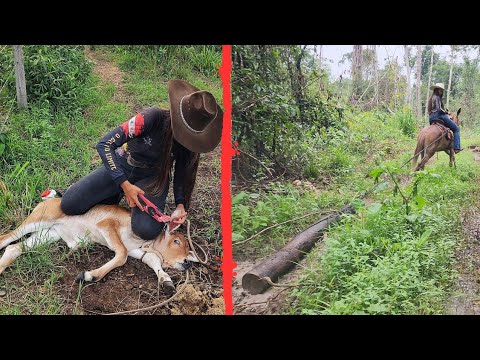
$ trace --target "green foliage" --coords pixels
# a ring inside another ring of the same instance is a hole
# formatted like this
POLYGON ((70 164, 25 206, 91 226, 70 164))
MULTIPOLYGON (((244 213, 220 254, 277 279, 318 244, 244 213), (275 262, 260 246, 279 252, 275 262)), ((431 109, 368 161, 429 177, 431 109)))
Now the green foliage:
MULTIPOLYGON (((79 99, 85 90, 86 82, 90 77, 92 66, 85 56, 83 46, 60 46, 32 45, 23 47, 24 63, 28 102, 33 103, 37 102, 46 104, 55 112, 62 110, 70 113, 82 111, 79 99)), ((11 47, 4 47, 0 52, 0 83, 6 81, 10 95, 15 94, 15 80, 13 72, 13 56, 11 47)))
POLYGON ((179 46, 153 45, 151 46, 106 46, 98 47, 96 51, 102 51, 103 55, 116 61, 122 70, 126 71, 124 84, 128 94, 134 95, 136 100, 142 107, 153 106, 169 107, 168 96, 166 82, 171 79, 181 79, 189 82, 200 89, 207 89, 214 95, 217 102, 221 105, 223 101, 222 94, 222 88, 217 71, 221 63, 221 46, 206 45, 186 46, 179 46))
MULTIPOLYGON (((301 154, 305 146, 296 146, 304 140, 308 141, 319 134, 323 130, 333 128, 341 128, 344 110, 327 92, 319 93, 318 88, 308 87, 319 76, 312 66, 311 56, 299 46, 260 46, 233 46, 232 98, 233 138, 239 141, 241 148, 253 154, 274 167, 291 169, 292 164, 296 164, 300 167, 308 166, 309 160, 301 154)), ((257 172, 252 169, 251 173, 257 172)))
POLYGON ((399 127, 405 136, 414 138, 418 131, 418 122, 410 108, 407 107, 401 111, 400 111, 395 114, 396 121, 398 121, 399 127))
MULTIPOLYGON (((3 154, 3 162, 0 162, 0 172, 5 189, 0 199, 0 217, 2 224, 15 223, 20 218, 27 215, 38 202, 40 193, 48 187, 64 189, 73 182, 93 169, 92 158, 95 152, 92 147, 106 130, 122 122, 128 114, 124 104, 113 105, 108 104, 109 94, 100 92, 95 94, 90 94, 89 99, 91 105, 90 118, 85 118, 80 115, 67 115, 63 113, 51 113, 49 108, 40 103, 31 105, 29 109, 20 113, 14 113, 9 121, 8 151, 3 154), (17 209, 22 213, 12 212, 11 208, 17 209)), ((2 191, 0 187, 0 196, 2 191)))
POLYGON ((221 63, 221 46, 215 45, 192 45, 188 46, 164 45, 132 45, 128 46, 114 46, 108 47, 121 56, 120 66, 126 70, 132 70, 139 69, 145 66, 149 67, 153 66, 163 77, 170 78, 182 78, 182 70, 184 75, 191 71, 195 71, 195 73, 204 75, 206 77, 214 77, 221 63))
POLYGON ((374 169, 370 172, 370 177, 374 178, 374 181, 377 186, 376 191, 387 188, 389 180, 393 183, 393 196, 399 196, 402 200, 405 210, 406 215, 410 215, 412 205, 413 201, 420 209, 424 207, 426 199, 418 195, 418 188, 421 182, 427 178, 439 180, 441 179, 441 175, 432 173, 427 170, 420 171, 413 174, 412 184, 404 189, 402 189, 401 184, 402 169, 390 166, 381 166, 374 169), (388 176, 387 180, 381 183, 378 181, 384 174, 388 176))
MULTIPOLYGON (((341 206, 345 201, 345 195, 337 193, 328 193, 316 194, 293 186, 289 184, 270 183, 266 190, 253 193, 244 191, 237 194, 232 198, 232 209, 233 243, 247 238, 270 225, 276 224, 296 218, 303 214, 308 213, 318 212, 322 209, 341 206)), ((322 215, 318 214, 289 224, 273 230, 263 237, 258 237, 250 241, 248 248, 243 249, 242 253, 258 256, 266 253, 273 248, 278 248, 284 244, 288 238, 322 215)))
POLYGON ((6 134, 0 133, 0 158, 6 153, 7 147, 7 141, 8 139, 6 134))
POLYGON ((447 166, 447 158, 435 164, 432 170, 418 173, 407 186, 399 186, 400 171, 388 166, 374 168, 369 174, 381 184, 390 178, 391 183, 376 193, 377 201, 368 206, 360 207, 358 216, 344 216, 342 222, 329 231, 324 250, 311 252, 299 287, 293 291, 294 304, 292 312, 304 314, 440 314, 444 312, 444 307, 455 273, 453 269, 454 251, 459 231, 459 213, 466 200, 473 197, 480 172, 473 159, 459 158, 460 165, 455 172, 447 166), (407 214, 403 196, 408 198, 409 210, 407 214))
POLYGON ((458 91, 460 95, 457 101, 453 100, 451 110, 455 110, 461 106, 462 110, 460 117, 462 121, 462 125, 470 128, 474 128, 479 126, 477 110, 480 105, 480 101, 478 85, 479 75, 479 59, 477 58, 472 61, 465 57, 460 81, 458 87, 458 91))

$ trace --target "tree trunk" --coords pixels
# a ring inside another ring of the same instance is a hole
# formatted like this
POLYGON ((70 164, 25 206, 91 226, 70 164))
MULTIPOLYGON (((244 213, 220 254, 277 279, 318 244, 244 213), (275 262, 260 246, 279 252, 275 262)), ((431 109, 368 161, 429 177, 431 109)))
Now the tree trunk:
POLYGON ((431 85, 431 79, 433 66, 434 54, 434 46, 432 46, 431 51, 431 56, 429 72, 426 93, 425 112, 425 126, 427 125, 428 121, 428 116, 429 116, 428 112, 428 108, 429 90, 430 92, 429 88, 431 85))
POLYGON ((322 76, 322 68, 323 62, 322 58, 323 54, 323 45, 320 45, 319 48, 318 60, 319 62, 319 89, 320 93, 323 92, 324 88, 324 86, 322 76))
POLYGON ((378 64, 377 45, 374 45, 374 49, 373 47, 374 53, 374 63, 375 83, 375 97, 376 105, 378 108, 379 102, 379 96, 380 98, 379 89, 379 83, 378 64))
POLYGON ((271 286, 263 277, 269 277, 272 282, 277 281, 279 277, 283 275, 293 268, 306 254, 314 246, 320 235, 330 224, 340 220, 340 214, 345 213, 353 214, 356 211, 350 206, 346 206, 340 210, 340 212, 323 218, 318 222, 314 224, 304 231, 295 236, 286 246, 263 261, 258 265, 252 269, 242 277, 242 287, 252 294, 258 294, 263 292, 271 286))
POLYGON ((299 110, 300 117, 300 121, 303 125, 303 123, 307 122, 306 116, 305 105, 305 80, 301 68, 301 62, 304 56, 306 50, 306 46, 303 47, 297 57, 295 53, 294 48, 288 46, 286 49, 285 54, 287 62, 287 67, 290 77, 292 91, 296 101, 297 106, 299 110))
POLYGON ((394 73, 394 83, 393 94, 394 106, 394 110, 397 111, 397 78, 398 66, 397 58, 395 58, 394 69, 393 67, 394 73))
POLYGON ((361 93, 362 71, 362 58, 363 56, 362 45, 353 45, 352 64, 352 78, 353 86, 352 99, 355 103, 361 93))
POLYGON ((322 65, 323 59, 322 61, 323 51, 323 45, 320 45, 319 48, 319 64, 320 68, 321 68, 323 64, 322 65))
POLYGON ((411 73, 410 60, 409 47, 408 45, 404 45, 404 59, 406 70, 406 78, 407 82, 405 94, 404 105, 408 105, 412 108, 412 99, 411 78, 411 73))
POLYGON ((453 68, 454 50, 453 44, 452 46, 451 44, 451 48, 450 65, 449 80, 447 94, 446 107, 448 110, 449 106, 449 101, 451 89, 451 84, 453 68))
POLYGON ((26 87, 25 74, 23 60, 23 51, 21 45, 13 45, 14 65, 15 72, 16 90, 18 108, 23 109, 27 107, 27 98, 26 87))
POLYGON ((416 70, 416 104, 417 102, 416 109, 416 114, 417 118, 421 118, 422 112, 422 110, 421 105, 422 107, 421 98, 421 59, 422 47, 421 45, 417 45, 417 49, 416 70))

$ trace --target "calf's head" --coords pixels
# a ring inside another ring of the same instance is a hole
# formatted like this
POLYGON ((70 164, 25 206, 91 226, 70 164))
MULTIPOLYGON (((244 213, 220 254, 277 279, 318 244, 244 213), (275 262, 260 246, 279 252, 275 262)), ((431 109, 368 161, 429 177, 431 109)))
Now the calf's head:
POLYGON ((174 268, 180 270, 186 270, 192 266, 192 262, 199 262, 199 261, 193 252, 189 248, 189 244, 186 238, 182 234, 175 231, 169 233, 167 225, 167 230, 159 236, 154 243, 153 248, 161 254, 163 258, 162 268, 174 268))

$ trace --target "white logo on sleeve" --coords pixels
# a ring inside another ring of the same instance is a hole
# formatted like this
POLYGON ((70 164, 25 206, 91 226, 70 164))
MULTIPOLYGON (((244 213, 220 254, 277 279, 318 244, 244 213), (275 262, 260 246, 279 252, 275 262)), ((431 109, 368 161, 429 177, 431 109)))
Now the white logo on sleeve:
POLYGON ((133 117, 129 120, 128 127, 128 133, 130 138, 133 138, 135 134, 135 117, 133 117))

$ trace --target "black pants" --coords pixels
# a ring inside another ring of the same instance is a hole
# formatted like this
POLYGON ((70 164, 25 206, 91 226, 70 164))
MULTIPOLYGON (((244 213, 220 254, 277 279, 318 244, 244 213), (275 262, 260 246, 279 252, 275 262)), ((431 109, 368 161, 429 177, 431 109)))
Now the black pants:
MULTIPOLYGON (((124 195, 123 191, 120 186, 116 185, 103 165, 86 176, 70 186, 62 197, 61 204, 61 208, 64 213, 68 215, 79 215, 83 214, 97 204, 105 204, 109 205, 118 204, 124 195)), ((142 239, 147 240, 152 240, 160 234, 164 227, 164 223, 160 223, 155 220, 148 214, 136 207, 132 209, 132 218, 131 223, 133 232, 142 239)), ((130 182, 142 189, 154 180, 154 170, 134 167, 130 166, 124 159, 121 159, 121 165, 130 182)), ((168 192, 168 185, 160 196, 151 196, 146 193, 143 195, 158 207, 160 211, 164 212, 165 205, 168 192)))

